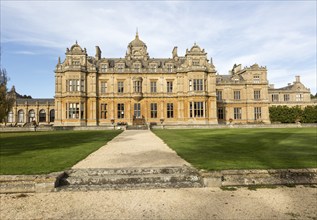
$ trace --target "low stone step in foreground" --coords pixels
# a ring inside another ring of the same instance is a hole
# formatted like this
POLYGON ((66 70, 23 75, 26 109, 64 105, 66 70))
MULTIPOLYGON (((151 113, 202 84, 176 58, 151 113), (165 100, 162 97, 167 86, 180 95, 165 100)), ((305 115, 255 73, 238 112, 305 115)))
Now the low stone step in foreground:
POLYGON ((140 189, 149 188, 147 189, 156 188, 180 188, 203 187, 202 179, 196 169, 186 166, 177 167, 141 168, 119 168, 115 169, 107 168, 97 168, 77 169, 73 169, 66 171, 64 176, 60 181, 60 186, 55 189, 59 191, 96 190, 119 189, 140 189))

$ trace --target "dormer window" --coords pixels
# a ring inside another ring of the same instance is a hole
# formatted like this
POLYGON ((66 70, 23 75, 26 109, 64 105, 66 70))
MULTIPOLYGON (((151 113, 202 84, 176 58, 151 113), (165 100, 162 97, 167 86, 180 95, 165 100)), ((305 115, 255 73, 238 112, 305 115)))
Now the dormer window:
POLYGON ((150 72, 156 72, 157 68, 157 65, 155 64, 150 64, 150 72))
POLYGON ((172 72, 173 70, 173 64, 167 64, 167 72, 172 72))
POLYGON ((141 66, 138 62, 137 64, 134 64, 134 68, 135 72, 140 72, 141 70, 141 66))
POLYGON ((101 72, 107 72, 107 64, 101 64, 101 72))
POLYGON ((124 65, 125 64, 121 63, 117 65, 117 68, 118 72, 123 72, 124 70, 124 65))
POLYGON ((193 60, 192 65, 195 66, 199 66, 199 60, 193 60))

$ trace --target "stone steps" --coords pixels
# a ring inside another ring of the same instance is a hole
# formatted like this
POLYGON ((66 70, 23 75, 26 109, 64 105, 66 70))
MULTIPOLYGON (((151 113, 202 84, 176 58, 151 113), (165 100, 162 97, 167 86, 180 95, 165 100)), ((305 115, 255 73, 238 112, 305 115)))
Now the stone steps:
POLYGON ((148 126, 146 125, 129 125, 125 128, 128 130, 148 130, 148 126))
POLYGON ((185 166, 180 167, 149 168, 136 168, 104 169, 100 168, 94 169, 73 169, 65 172, 64 177, 60 179, 59 187, 55 188, 58 192, 60 190, 65 191, 74 191, 78 190, 80 191, 95 190, 118 189, 140 189, 163 188, 178 188, 201 187, 203 186, 201 177, 195 169, 185 166))

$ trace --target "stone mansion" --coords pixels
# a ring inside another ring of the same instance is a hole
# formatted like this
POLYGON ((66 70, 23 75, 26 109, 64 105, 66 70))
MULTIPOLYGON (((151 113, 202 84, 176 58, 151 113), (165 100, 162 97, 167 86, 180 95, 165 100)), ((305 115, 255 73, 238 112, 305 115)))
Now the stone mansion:
POLYGON ((212 60, 208 60, 206 51, 195 44, 188 50, 184 56, 179 56, 175 46, 170 58, 151 58, 148 53, 146 44, 140 40, 137 32, 135 38, 129 44, 124 58, 103 58, 101 50, 97 45, 95 56, 88 56, 87 52, 77 42, 66 50, 66 57, 62 62, 59 57, 55 72, 55 99, 25 99, 17 97, 15 104, 8 117, 8 123, 24 124, 34 121, 41 124, 54 124, 54 126, 108 126, 119 123, 133 125, 150 124, 223 124, 231 122, 236 123, 270 123, 268 107, 272 105, 297 105, 304 106, 311 105, 310 92, 300 81, 297 75, 295 82, 283 88, 275 89, 269 85, 267 78, 267 68, 256 64, 243 68, 239 65, 234 65, 228 76, 218 74, 212 60))

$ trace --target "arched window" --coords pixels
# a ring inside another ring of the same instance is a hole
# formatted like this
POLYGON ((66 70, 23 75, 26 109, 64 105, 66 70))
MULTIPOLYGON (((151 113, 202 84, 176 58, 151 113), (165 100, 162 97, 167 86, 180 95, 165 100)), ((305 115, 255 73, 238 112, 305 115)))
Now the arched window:
POLYGON ((31 122, 35 121, 35 112, 33 109, 29 111, 29 122, 31 122))
POLYGON ((39 122, 46 122, 46 113, 44 109, 43 109, 39 111, 39 122))
POLYGON ((18 113, 18 121, 19 123, 23 123, 24 121, 24 111, 23 110, 19 110, 18 113))
POLYGON ((53 109, 51 110, 50 111, 50 122, 54 122, 55 116, 55 110, 53 109))
POLYGON ((13 113, 11 110, 8 114, 8 118, 7 122, 10 123, 14 122, 13 121, 13 113))

